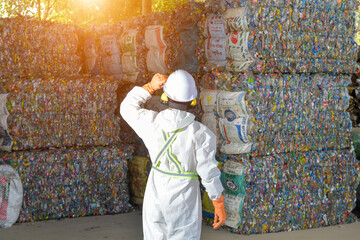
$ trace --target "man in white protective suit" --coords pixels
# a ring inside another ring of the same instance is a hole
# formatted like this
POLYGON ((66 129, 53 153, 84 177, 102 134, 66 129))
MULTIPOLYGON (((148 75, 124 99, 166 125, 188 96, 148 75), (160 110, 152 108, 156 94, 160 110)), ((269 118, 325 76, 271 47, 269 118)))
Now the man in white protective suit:
POLYGON ((218 163, 215 158, 216 148, 216 136, 203 124, 195 120, 195 116, 187 111, 191 105, 196 104, 197 91, 194 79, 189 73, 183 70, 177 70, 169 76, 159 74, 155 74, 151 81, 142 87, 134 87, 127 95, 121 104, 120 109, 121 116, 134 130, 143 141, 148 149, 152 163, 152 169, 149 175, 143 203, 143 232, 145 240, 159 240, 163 239, 180 240, 200 240, 202 215, 200 187, 200 179, 215 207, 215 214, 213 227, 217 228, 224 224, 226 217, 223 195, 222 196, 223 187, 220 180, 221 171, 217 168, 218 163), (149 100, 154 92, 163 88, 164 92, 161 99, 168 104, 168 109, 158 112, 145 109, 140 107, 149 100))

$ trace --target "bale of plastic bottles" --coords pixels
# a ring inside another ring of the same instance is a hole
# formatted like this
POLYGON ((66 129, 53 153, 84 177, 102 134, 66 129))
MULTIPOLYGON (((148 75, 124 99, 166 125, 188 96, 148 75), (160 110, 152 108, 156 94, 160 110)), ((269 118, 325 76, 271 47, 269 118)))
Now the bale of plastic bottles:
POLYGON ((23 222, 53 219, 58 219, 66 217, 78 217, 122 213, 132 211, 133 209, 129 202, 129 191, 127 173, 127 158, 131 157, 133 150, 130 146, 119 145, 115 147, 69 148, 32 151, 15 151, 10 153, 0 152, 1 162, 11 165, 19 174, 22 181, 24 192, 23 202, 18 222, 23 222))
POLYGON ((281 4, 273 1, 245 1, 241 4, 235 3, 231 4, 226 1, 219 1, 224 3, 222 10, 215 13, 208 13, 205 17, 201 26, 204 43, 201 47, 204 54, 199 54, 200 61, 204 56, 209 61, 217 60, 218 65, 203 65, 206 70, 219 67, 223 68, 224 62, 219 61, 226 61, 226 70, 233 72, 242 72, 249 71, 261 73, 271 73, 275 72, 290 73, 347 73, 357 72, 359 68, 356 62, 358 47, 354 40, 355 32, 355 19, 353 14, 358 4, 355 0, 338 2, 334 1, 327 2, 321 1, 290 1, 286 1, 281 4), (221 35, 220 39, 211 39, 209 34, 216 29, 221 35))
POLYGON ((120 142, 120 118, 114 114, 118 111, 117 87, 118 83, 110 79, 102 78, 71 77, 69 78, 37 79, 21 79, 7 80, 1 91, 0 97, 2 109, 1 136, 1 149, 9 151, 14 150, 23 150, 81 146, 96 146, 115 145, 120 142))
POLYGON ((222 174, 222 181, 224 188, 225 205, 228 218, 225 224, 230 227, 233 232, 244 234, 264 233, 286 231, 315 228, 348 223, 356 221, 356 217, 350 214, 355 207, 356 195, 355 190, 359 182, 359 166, 353 151, 345 149, 340 150, 297 152, 267 156, 252 157, 248 155, 235 158, 225 158, 222 174))
MULTIPOLYGON (((354 13, 358 5, 358 1, 297 1, 249 0, 239 1, 208 1, 205 5, 208 9, 199 25, 202 35, 203 43, 199 44, 199 66, 204 73, 200 76, 201 102, 204 111, 202 121, 212 129, 220 142, 216 158, 225 163, 222 168, 222 181, 225 188, 224 195, 229 231, 244 234, 264 233, 305 229, 354 222, 356 217, 350 212, 355 208, 356 194, 355 190, 359 182, 360 168, 355 156, 350 137, 352 125, 348 110, 350 97, 347 87, 351 84, 351 74, 358 71, 356 60, 358 53, 358 47, 353 39, 355 31, 354 13), (206 59, 216 54, 225 52, 226 64, 215 66, 206 65, 206 59), (219 30, 222 34, 222 44, 207 44, 210 30, 219 30)), ((204 211, 208 213, 212 210, 208 208, 204 211)))
POLYGON ((76 26, 60 24, 51 22, 39 21, 24 17, 16 18, 4 18, 0 19, 0 76, 3 78, 22 77, 27 78, 32 77, 36 78, 53 76, 62 77, 78 73, 81 66, 81 59, 76 54, 78 47, 78 35, 80 28, 76 26))
MULTIPOLYGON (((299 151, 312 151, 329 149, 350 148, 351 121, 349 113, 346 111, 349 105, 349 94, 346 87, 352 82, 349 75, 326 75, 322 74, 310 75, 266 75, 239 74, 235 75, 224 72, 216 72, 203 77, 209 81, 214 81, 218 89, 214 90, 205 90, 201 92, 202 99, 215 99, 216 104, 211 105, 210 117, 217 126, 210 127, 222 141, 223 152, 229 154, 251 153, 255 155, 269 155, 276 153, 299 151), (237 144, 231 144, 231 142, 241 143, 244 148, 237 144), (234 149, 225 150, 230 147, 234 149), (214 77, 209 80, 211 75, 214 77)), ((208 116, 206 108, 203 117, 208 116)), ((203 107, 207 105, 202 101, 203 107)))

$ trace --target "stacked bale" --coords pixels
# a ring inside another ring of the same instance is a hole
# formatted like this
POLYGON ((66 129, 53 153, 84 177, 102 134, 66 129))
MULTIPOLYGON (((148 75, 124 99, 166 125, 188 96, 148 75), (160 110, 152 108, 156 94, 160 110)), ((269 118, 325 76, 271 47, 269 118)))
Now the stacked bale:
POLYGON ((219 122, 216 133, 221 142, 217 157, 224 162, 222 180, 224 185, 225 206, 229 218, 225 224, 234 232, 245 234, 285 231, 332 225, 355 221, 351 212, 355 205, 356 195, 354 190, 359 182, 359 168, 350 141, 351 123, 347 110, 350 98, 346 87, 351 83, 351 76, 346 74, 359 70, 356 64, 357 46, 353 40, 354 26, 353 12, 357 3, 353 1, 290 1, 282 2, 270 1, 220 1, 215 10, 205 16, 210 21, 216 11, 216 17, 224 19, 226 59, 226 68, 220 67, 211 71, 206 66, 201 69, 206 72, 200 81, 203 94, 207 96, 208 89, 220 91, 216 96, 215 117, 219 122))
POLYGON ((1 56, 0 65, 0 76, 4 79, 14 77, 31 77, 66 76, 78 73, 81 65, 80 58, 76 54, 78 43, 78 39, 77 35, 80 30, 78 27, 70 25, 64 25, 50 22, 38 21, 26 18, 4 18, 0 19, 0 52, 1 56))
MULTIPOLYGON (((114 78, 80 76, 75 74, 80 70, 72 71, 75 65, 71 58, 78 59, 79 51, 68 51, 69 39, 62 37, 62 33, 67 30, 70 35, 74 33, 68 25, 59 25, 54 29, 50 23, 46 30, 47 24, 34 21, 26 21, 26 28, 40 31, 30 35, 28 30, 24 31, 23 25, 11 25, 5 32, 15 33, 10 37, 15 38, 23 35, 20 42, 14 41, 17 45, 12 48, 7 48, 8 53, 14 50, 27 54, 11 62, 5 57, 9 71, 3 72, 1 86, 1 141, 1 164, 9 164, 18 171, 23 184, 24 196, 19 222, 59 218, 127 212, 134 210, 129 202, 129 195, 127 173, 127 159, 133 154, 133 147, 122 145, 120 137, 120 118, 116 114, 119 105, 117 93, 118 83, 114 78), (31 43, 42 43, 46 54, 41 50, 33 53, 33 48, 27 49, 31 43), (35 64, 32 60, 39 54, 45 58, 41 64, 35 64), (56 47, 53 51, 46 51, 48 47, 56 47), (38 68, 34 73, 34 66, 38 68)), ((100 41, 100 54, 106 63, 107 57, 119 56, 114 36, 106 35, 100 41)), ((119 64, 105 64, 107 74, 118 74, 119 64)), ((86 58, 95 58, 94 53, 86 58)), ((17 21, 11 18, 10 22, 17 21)))
POLYGON ((4 144, 2 150, 27 150, 79 146, 96 146, 115 145, 120 143, 119 132, 120 134, 119 118, 115 116, 115 112, 118 108, 116 92, 118 83, 115 80, 100 78, 72 77, 67 79, 36 79, 32 80, 26 79, 17 79, 13 82, 9 80, 7 82, 7 89, 2 89, 2 92, 8 92, 1 95, 1 107, 7 112, 2 114, 4 121, 2 121, 2 127, 12 139, 8 146, 4 144))
POLYGON ((41 220, 56 219, 67 217, 81 217, 85 216, 121 213, 132 211, 132 207, 129 203, 129 190, 127 176, 127 158, 131 156, 133 150, 123 145, 119 145, 115 147, 101 147, 45 150, 31 151, 17 151, 10 153, 1 153, 1 162, 11 165, 18 171, 22 181, 24 192, 22 208, 20 212, 19 222, 37 221, 41 220))

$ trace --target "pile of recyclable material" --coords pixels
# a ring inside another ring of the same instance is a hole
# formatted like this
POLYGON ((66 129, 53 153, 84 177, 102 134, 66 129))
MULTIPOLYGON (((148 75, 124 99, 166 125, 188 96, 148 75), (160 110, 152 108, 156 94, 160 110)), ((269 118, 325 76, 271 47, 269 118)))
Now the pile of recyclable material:
POLYGON ((77 78, 32 79, 16 79, 4 81, 1 92, 0 97, 2 109, 1 115, 1 149, 9 151, 14 150, 20 150, 41 149, 57 147, 88 146, 94 146, 115 145, 120 142, 120 126, 119 119, 114 112, 118 110, 117 89, 118 83, 110 79, 102 78, 77 78))
POLYGON ((178 52, 177 59, 177 63, 174 70, 179 69, 183 69, 189 72, 196 72, 198 65, 198 60, 196 56, 196 51, 198 43, 200 40, 200 33, 197 24, 201 19, 201 15, 204 10, 204 4, 192 2, 187 4, 180 5, 175 9, 173 11, 173 23, 175 23, 177 27, 177 31, 180 37, 181 46, 178 52))
POLYGON ((290 73, 347 73, 357 72, 359 68, 356 62, 358 47, 354 40, 355 26, 353 11, 357 8, 358 3, 354 1, 342 1, 342 3, 318 1, 302 4, 298 1, 276 4, 272 1, 247 2, 246 7, 226 8, 223 12, 209 13, 205 16, 200 26, 204 40, 199 51, 199 62, 204 63, 204 56, 209 62, 216 61, 217 64, 202 64, 207 71, 217 67, 223 68, 226 59, 226 70, 233 72, 240 72, 251 71, 255 73, 271 73, 275 72, 290 73), (214 40, 214 33, 218 34, 214 40))
POLYGON ((0 77, 4 78, 19 77, 29 78, 29 76, 36 77, 47 77, 52 76, 63 77, 78 73, 81 66, 81 59, 76 55, 78 44, 78 39, 77 35, 81 29, 72 25, 66 25, 52 22, 38 21, 24 17, 19 17, 15 18, 0 18, 0 77))
MULTIPOLYGON (((198 54, 199 66, 203 72, 200 79, 201 99, 203 110, 203 122, 213 130, 220 142, 216 158, 225 163, 222 168, 222 181, 225 188, 224 197, 228 219, 226 223, 230 231, 243 234, 265 233, 313 228, 352 222, 356 220, 352 212, 355 206, 356 194, 355 190, 359 182, 359 164, 356 160, 350 137, 352 125, 348 111, 350 96, 347 88, 351 83, 351 74, 358 71, 357 63, 358 47, 353 40, 355 31, 354 12, 358 5, 357 1, 296 1, 275 1, 271 0, 255 1, 210 1, 205 4, 210 9, 203 16, 200 26, 203 43, 199 44, 198 54), (211 65, 207 64, 209 52, 217 56, 225 54, 225 64, 211 65), (207 44, 210 32, 222 33, 223 44, 207 44)), ((211 208, 206 208, 204 212, 211 213, 211 208)))
MULTIPOLYGON (((247 7, 252 6, 272 7, 303 8, 319 8, 329 10, 338 10, 340 9, 349 10, 349 9, 353 11, 357 5, 357 0, 350 0, 346 1, 342 0, 331 1, 311 0, 305 0, 307 1, 299 0, 219 0, 207 0, 205 6, 207 8, 212 12, 218 12, 223 13, 229 8, 247 7)), ((267 9, 262 9, 267 11, 267 9)))
POLYGON ((204 3, 198 3, 192 2, 186 4, 180 5, 175 9, 171 11, 161 12, 153 12, 149 14, 129 19, 121 23, 124 28, 124 33, 121 37, 120 44, 125 46, 120 48, 122 49, 122 64, 126 63, 123 69, 125 73, 124 77, 130 82, 134 82, 134 78, 141 81, 152 79, 150 75, 156 73, 166 74, 180 68, 195 73, 197 65, 197 59, 194 55, 199 38, 198 30, 196 24, 201 17, 204 7, 204 3), (126 76, 131 71, 131 78, 126 76), (134 74, 139 71, 139 75, 134 74))
POLYGON ((229 75, 219 72, 203 76, 205 85, 210 86, 206 82, 213 81, 216 85, 218 90, 205 90, 201 92, 202 98, 209 103, 202 102, 204 112, 203 119, 223 142, 221 151, 230 154, 252 153, 254 155, 270 155, 276 153, 291 152, 301 150, 310 151, 330 149, 349 148, 351 143, 349 137, 352 126, 349 113, 346 111, 349 105, 349 95, 346 86, 352 82, 349 75, 327 75, 323 74, 309 75, 257 75, 245 74, 229 75), (233 141, 246 144, 244 149, 238 145, 230 146, 233 141), (225 149, 232 146, 233 150, 225 149), (204 106, 211 110, 204 110, 204 106))
POLYGON ((356 195, 355 190, 359 182, 359 168, 358 163, 352 150, 346 149, 342 150, 298 152, 268 156, 252 157, 248 155, 230 159, 226 157, 222 175, 222 181, 224 188, 225 205, 228 219, 225 224, 230 227, 233 232, 244 234, 264 233, 314 228, 353 222, 357 219, 350 214, 355 205, 356 195))
POLYGON ((24 199, 18 221, 22 222, 52 219, 58 219, 66 217, 76 217, 122 213, 132 211, 133 207, 129 204, 129 192, 127 174, 127 158, 131 157, 133 149, 123 145, 119 145, 115 147, 100 147, 65 149, 59 149, 32 151, 18 151, 10 153, 0 152, 1 159, 0 161, 14 167, 20 175, 23 184, 24 194, 24 199))

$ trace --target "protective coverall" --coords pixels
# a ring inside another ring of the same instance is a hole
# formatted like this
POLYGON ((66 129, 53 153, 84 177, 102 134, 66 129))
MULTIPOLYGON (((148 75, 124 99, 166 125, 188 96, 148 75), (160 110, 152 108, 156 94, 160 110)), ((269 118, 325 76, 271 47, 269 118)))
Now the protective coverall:
POLYGON ((120 112, 125 121, 129 124, 143 141, 148 149, 153 166, 148 178, 143 205, 143 231, 145 240, 173 239, 178 240, 200 240, 202 218, 200 189, 198 176, 209 195, 210 199, 219 199, 223 190, 220 180, 220 171, 217 167, 218 163, 215 159, 216 145, 216 136, 203 124, 194 120, 195 116, 188 112, 175 109, 167 109, 158 113, 141 107, 152 95, 142 87, 134 87, 128 94, 121 104, 120 112), (166 142, 169 148, 164 147, 166 142))

